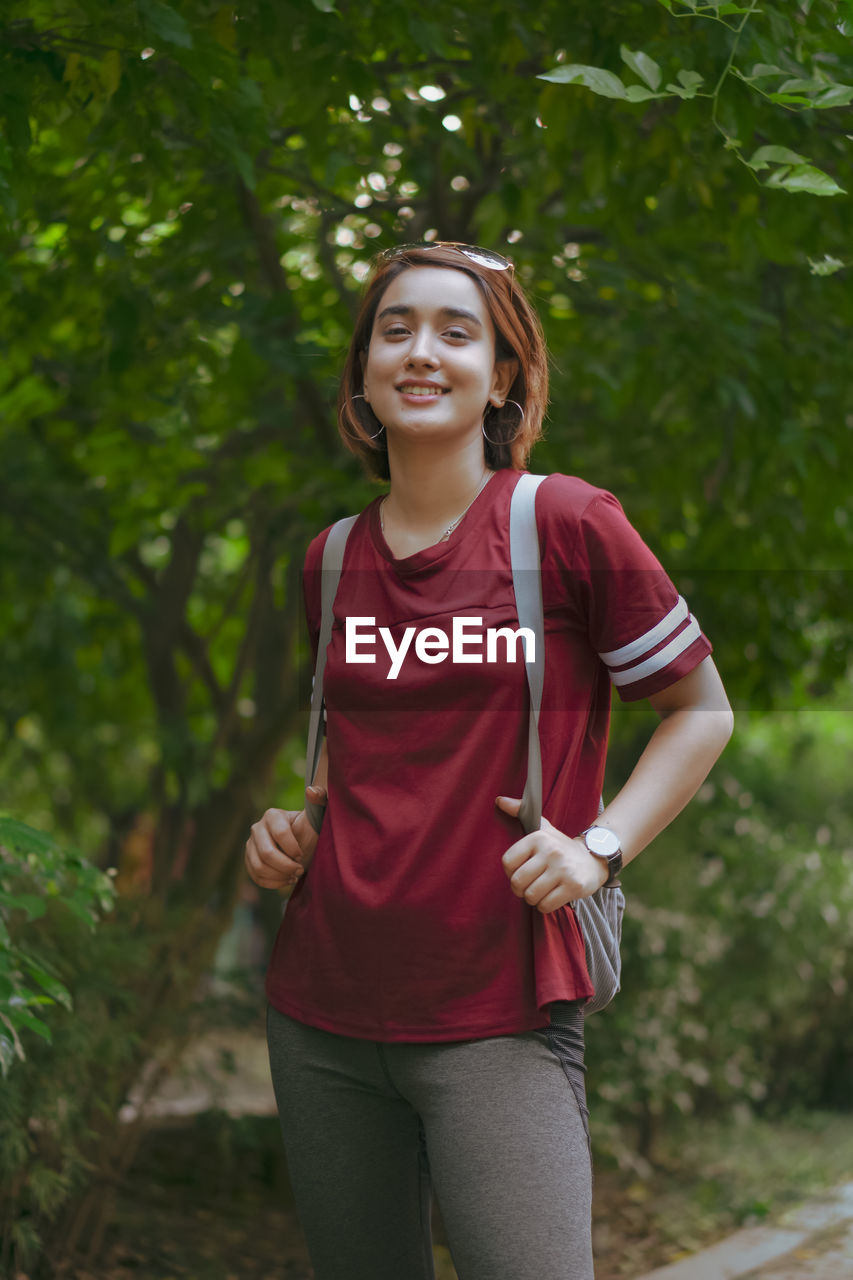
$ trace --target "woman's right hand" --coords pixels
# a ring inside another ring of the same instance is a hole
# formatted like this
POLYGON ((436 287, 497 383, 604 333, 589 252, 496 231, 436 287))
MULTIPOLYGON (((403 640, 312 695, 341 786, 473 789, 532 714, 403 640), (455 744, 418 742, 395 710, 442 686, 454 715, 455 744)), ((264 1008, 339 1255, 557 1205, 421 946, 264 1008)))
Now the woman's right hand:
MULTIPOLYGON (((305 811, 288 811, 271 808, 251 828, 251 834, 245 846, 244 862, 249 876, 259 887, 276 889, 293 886, 308 867, 313 858, 319 838, 305 811)), ((306 787, 306 795, 312 803, 326 804, 327 796, 324 787, 306 787)))

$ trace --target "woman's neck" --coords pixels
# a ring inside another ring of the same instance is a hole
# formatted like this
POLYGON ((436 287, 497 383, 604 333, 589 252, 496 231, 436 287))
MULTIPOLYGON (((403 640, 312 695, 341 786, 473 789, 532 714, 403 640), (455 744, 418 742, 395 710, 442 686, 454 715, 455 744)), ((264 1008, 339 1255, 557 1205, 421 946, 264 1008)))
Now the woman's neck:
POLYGON ((432 533, 449 525, 471 501, 489 474, 483 455, 482 442, 476 439, 472 445, 466 445, 449 457, 447 451, 423 448, 390 449, 391 489, 382 508, 386 527, 392 524, 396 530, 414 535, 432 533))
POLYGON ((423 442, 403 449, 392 447, 389 457, 391 489, 379 509, 385 540, 395 558, 405 558, 440 542, 456 529, 494 473, 486 467, 480 442, 475 440, 474 447, 469 445, 449 454, 447 449, 428 449, 423 442))

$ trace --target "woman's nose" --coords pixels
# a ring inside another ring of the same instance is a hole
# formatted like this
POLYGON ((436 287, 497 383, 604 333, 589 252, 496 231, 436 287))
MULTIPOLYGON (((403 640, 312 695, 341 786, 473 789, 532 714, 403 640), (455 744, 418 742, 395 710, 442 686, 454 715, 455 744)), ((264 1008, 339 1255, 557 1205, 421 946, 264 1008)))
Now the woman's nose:
POLYGON ((437 363, 435 340, 435 335, 426 329, 420 329, 415 334, 408 355, 408 363, 426 363, 433 364, 437 363))

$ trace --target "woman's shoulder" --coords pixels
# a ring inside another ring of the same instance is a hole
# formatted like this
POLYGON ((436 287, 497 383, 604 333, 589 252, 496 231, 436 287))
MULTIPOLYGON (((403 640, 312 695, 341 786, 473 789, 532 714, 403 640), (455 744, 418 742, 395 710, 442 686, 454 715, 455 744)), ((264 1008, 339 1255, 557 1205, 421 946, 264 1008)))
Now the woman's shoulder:
POLYGON ((550 560, 560 564, 595 561, 604 557, 630 558, 631 551, 639 537, 619 501, 612 492, 577 476, 551 472, 539 486, 536 498, 536 517, 544 563, 550 560))
POLYGON ((549 523, 555 522, 576 527, 581 520, 595 515, 598 509, 610 510, 621 513, 622 509, 618 499, 609 491, 575 475, 554 472, 547 475, 537 491, 536 508, 538 518, 549 523))

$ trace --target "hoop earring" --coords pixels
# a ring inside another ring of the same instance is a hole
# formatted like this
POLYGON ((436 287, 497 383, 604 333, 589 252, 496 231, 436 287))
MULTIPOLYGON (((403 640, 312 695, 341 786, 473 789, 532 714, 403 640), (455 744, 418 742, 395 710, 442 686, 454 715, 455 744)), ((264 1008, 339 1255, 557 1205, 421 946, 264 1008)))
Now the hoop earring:
MULTIPOLYGON (((500 447, 509 443, 509 441, 503 441, 497 442, 488 437, 485 431, 484 422, 481 425, 482 433, 486 441, 496 447, 500 447)), ((502 408, 505 403, 512 403, 519 409, 521 416, 518 427, 524 419, 524 411, 521 405, 517 402, 513 400, 506 400, 499 406, 492 406, 495 408, 502 408)))
MULTIPOLYGON (((367 437, 367 439, 374 440, 385 430, 385 425, 381 423, 379 432, 367 437)), ((350 397, 352 400, 359 398, 365 398, 362 393, 358 393, 350 397)), ((369 402, 365 401, 368 405, 369 408, 369 402)))

